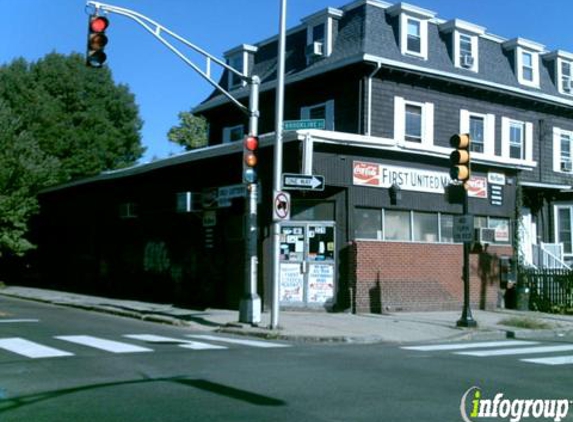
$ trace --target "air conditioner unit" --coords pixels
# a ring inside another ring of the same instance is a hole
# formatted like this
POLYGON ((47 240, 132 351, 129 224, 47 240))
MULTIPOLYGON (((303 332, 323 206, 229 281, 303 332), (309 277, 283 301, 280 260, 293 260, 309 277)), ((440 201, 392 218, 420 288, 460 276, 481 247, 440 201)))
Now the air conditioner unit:
POLYGON ((188 192, 177 192, 176 195, 176 210, 178 213, 182 213, 202 211, 201 197, 200 193, 188 192))
POLYGON ((312 42, 312 43, 308 45, 306 50, 307 56, 317 57, 322 56, 323 56, 323 43, 321 42, 312 42))
POLYGON ((573 170, 572 162, 570 161, 562 161, 561 164, 561 171, 568 172, 572 172, 573 170))
POLYGON ((495 229, 487 228, 478 228, 476 229, 475 230, 475 241, 481 244, 486 244, 493 243, 495 240, 495 229))
POLYGON ((470 68, 473 67, 474 63, 474 58, 472 55, 468 54, 464 54, 461 58, 461 62, 462 66, 466 68, 470 68))

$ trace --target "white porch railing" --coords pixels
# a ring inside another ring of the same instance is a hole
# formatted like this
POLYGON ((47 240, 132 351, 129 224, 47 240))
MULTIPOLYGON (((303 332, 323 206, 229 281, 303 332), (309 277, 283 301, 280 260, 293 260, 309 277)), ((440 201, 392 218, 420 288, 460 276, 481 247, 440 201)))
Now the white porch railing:
POLYGON ((571 267, 565 262, 563 252, 563 243, 542 243, 538 244, 532 244, 532 259, 531 266, 538 268, 559 269, 571 269, 571 267))

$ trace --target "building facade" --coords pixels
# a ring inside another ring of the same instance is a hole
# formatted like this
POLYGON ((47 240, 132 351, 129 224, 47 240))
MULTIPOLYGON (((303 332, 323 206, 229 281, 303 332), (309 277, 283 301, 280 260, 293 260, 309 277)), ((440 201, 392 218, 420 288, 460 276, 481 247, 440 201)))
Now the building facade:
MULTIPOLYGON (((366 312, 397 310, 460 309, 462 294, 462 244, 454 241, 454 217, 462 213, 461 195, 449 178, 450 137, 458 132, 471 134, 472 174, 469 192, 469 209, 482 240, 475 243, 471 256, 471 294, 473 307, 497 307, 503 290, 499 280, 500 260, 517 255, 522 266, 567 266, 573 262, 573 202, 571 158, 573 147, 573 54, 550 50, 531 40, 494 36, 481 26, 456 19, 444 21, 434 12, 405 3, 391 4, 376 0, 359 0, 338 9, 328 8, 303 19, 300 25, 287 31, 285 120, 317 120, 322 129, 285 131, 284 173, 324 176, 324 190, 290 190, 292 204, 291 219, 281 223, 280 300, 283 307, 319 307, 366 312)), ((82 259, 90 263, 89 286, 127 294, 136 290, 163 293, 193 304, 236 306, 243 286, 243 194, 241 186, 241 141, 248 128, 244 114, 216 91, 194 110, 209 121, 209 147, 159 162, 101 176, 45 192, 39 226, 40 247, 52 251, 43 268, 64 258, 82 268, 82 259), (67 252, 60 257, 49 245, 61 231, 69 234, 67 252), (82 241, 85 251, 78 247, 77 234, 87 232, 82 241)), ((266 307, 270 302, 271 282, 272 149, 274 138, 277 37, 252 45, 242 44, 224 54, 229 64, 245 74, 261 77, 259 244, 259 289, 266 307)), ((220 84, 242 102, 248 102, 248 88, 232 74, 223 73, 220 84)))

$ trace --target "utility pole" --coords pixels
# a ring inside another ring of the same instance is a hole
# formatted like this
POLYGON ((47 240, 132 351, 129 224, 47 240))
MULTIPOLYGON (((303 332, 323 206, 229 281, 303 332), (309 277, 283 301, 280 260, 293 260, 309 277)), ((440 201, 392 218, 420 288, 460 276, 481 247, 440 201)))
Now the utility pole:
MULTIPOLYGON (((275 131, 276 137, 274 153, 273 182, 273 191, 277 192, 282 190, 281 176, 282 172, 283 152, 283 130, 284 108, 284 90, 285 68, 286 30, 286 12, 287 0, 281 0, 280 12, 278 52, 276 96, 276 106, 275 131)), ((273 221, 272 228, 273 241, 272 246, 272 289, 271 320, 270 329, 277 329, 279 321, 279 312, 280 306, 279 302, 280 286, 280 237, 281 225, 279 221, 273 221)))
MULTIPOLYGON (((249 135, 258 136, 259 103, 260 77, 245 75, 209 53, 170 30, 149 18, 132 10, 94 1, 89 1, 85 4, 97 15, 102 11, 106 13, 115 13, 132 19, 146 30, 182 60, 204 79, 249 117, 249 135), (249 85, 249 107, 245 106, 211 77, 211 66, 213 62, 225 70, 232 73, 249 85), (165 38, 165 34, 188 47, 205 58, 205 71, 196 65, 175 47, 169 40, 165 38)), ((240 304, 239 321, 255 325, 261 322, 261 300, 257 293, 257 269, 258 265, 257 246, 258 240, 257 207, 257 183, 246 183, 247 193, 245 212, 245 223, 247 227, 245 231, 245 292, 240 304)))

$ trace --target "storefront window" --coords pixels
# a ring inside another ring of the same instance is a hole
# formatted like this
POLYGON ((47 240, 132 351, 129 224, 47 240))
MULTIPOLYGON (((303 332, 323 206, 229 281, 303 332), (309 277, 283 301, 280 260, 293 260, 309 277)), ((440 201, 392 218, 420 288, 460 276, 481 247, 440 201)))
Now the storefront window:
POLYGON ((496 218, 490 217, 488 223, 488 227, 494 229, 495 229, 495 237, 496 243, 510 243, 511 240, 510 235, 510 228, 509 219, 505 218, 496 218))
POLYGON ((418 212, 414 212, 413 215, 414 228, 413 233, 413 241, 432 242, 438 242, 438 214, 434 213, 418 212))
POLYGON ((369 239, 382 240, 382 211, 379 209, 359 208, 355 208, 354 216, 355 226, 355 238, 362 239, 369 239))
POLYGON ((411 228, 410 211, 404 211, 386 210, 384 215, 385 231, 385 240, 398 240, 409 241, 410 239, 411 228))
POLYGON ((440 242, 445 243, 454 243, 453 234, 453 215, 449 214, 440 214, 440 242))

